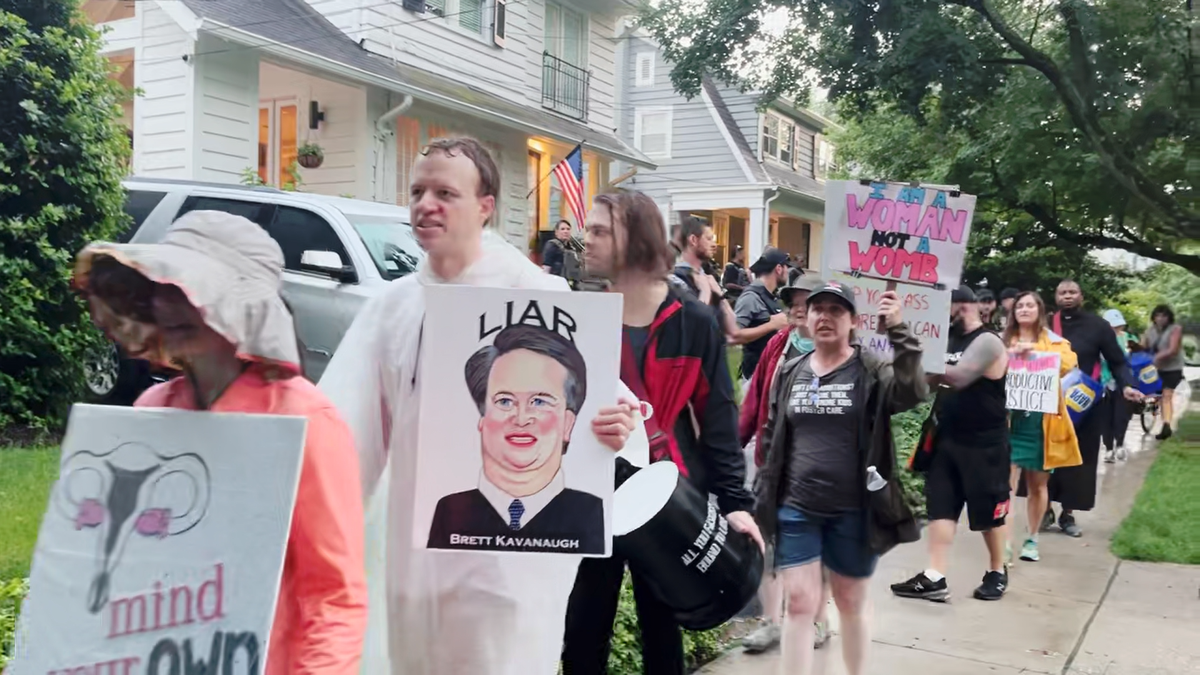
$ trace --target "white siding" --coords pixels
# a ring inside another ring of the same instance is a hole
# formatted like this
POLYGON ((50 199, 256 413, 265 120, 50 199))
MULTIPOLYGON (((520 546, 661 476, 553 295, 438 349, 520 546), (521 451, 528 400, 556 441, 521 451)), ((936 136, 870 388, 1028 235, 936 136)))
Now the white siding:
POLYGON ((202 36, 198 43, 200 56, 196 58, 195 71, 196 93, 195 126, 196 170, 194 176, 197 180, 227 183, 239 183, 244 170, 257 168, 257 140, 259 59, 256 52, 238 48, 234 45, 213 38, 202 36))
POLYGON ((192 179, 193 163, 192 113, 194 104, 194 74, 192 64, 183 58, 194 53, 194 44, 187 34, 154 3, 137 3, 143 28, 142 41, 134 67, 135 86, 145 92, 135 103, 134 146, 136 150, 133 169, 138 176, 192 179))
POLYGON ((264 62, 259 79, 259 97, 261 101, 295 99, 298 108, 299 144, 312 141, 322 147, 325 162, 317 169, 300 169, 303 191, 332 195, 351 195, 357 198, 370 199, 370 194, 363 194, 364 183, 360 178, 369 177, 372 159, 363 152, 363 136, 369 134, 366 91, 360 87, 350 86, 264 62), (326 118, 317 130, 309 130, 309 101, 317 101, 326 118))
POLYGON ((339 29, 350 36, 361 32, 363 11, 359 5, 374 4, 375 0, 368 2, 360 2, 356 0, 307 0, 310 5, 339 29))
POLYGON ((617 78, 615 58, 616 41, 613 37, 615 26, 615 17, 592 14, 590 24, 589 69, 591 73, 589 109, 589 122, 592 127, 609 131, 616 127, 615 93, 617 78))

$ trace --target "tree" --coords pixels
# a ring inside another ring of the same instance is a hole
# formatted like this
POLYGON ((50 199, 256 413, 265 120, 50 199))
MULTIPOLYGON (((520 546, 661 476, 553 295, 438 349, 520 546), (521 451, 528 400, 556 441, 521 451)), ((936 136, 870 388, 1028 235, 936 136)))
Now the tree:
POLYGON ((109 74, 109 62, 99 55, 100 38, 71 0, 0 0, 0 129, 0 429, 11 422, 41 427, 59 422, 82 389, 84 360, 100 339, 70 284, 73 255, 92 240, 113 238, 126 225, 121 184, 130 148, 119 122, 119 104, 125 94, 109 74))
MULTIPOLYGON (((1200 149, 1200 117, 1193 112, 1200 85, 1195 71, 1187 5, 1176 0, 708 0, 663 0, 643 16, 643 24, 663 44, 675 87, 687 96, 696 94, 705 73, 762 93, 764 101, 791 95, 803 103, 812 85, 825 87, 843 118, 865 135, 882 132, 922 175, 903 173, 874 174, 868 177, 907 179, 922 177, 959 186, 1015 223, 1019 215, 1043 241, 1089 248, 1120 248, 1200 272, 1200 256, 1180 251, 1185 242, 1200 238, 1200 214, 1188 158, 1200 149)), ((888 161, 884 167, 864 163, 863 169, 902 169, 901 162, 888 161)))

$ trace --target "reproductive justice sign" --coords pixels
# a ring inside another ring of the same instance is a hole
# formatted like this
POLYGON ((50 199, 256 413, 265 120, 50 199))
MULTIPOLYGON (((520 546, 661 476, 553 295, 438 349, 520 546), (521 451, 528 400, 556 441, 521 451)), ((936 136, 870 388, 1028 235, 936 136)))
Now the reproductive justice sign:
POLYGON ((960 283, 964 258, 976 197, 940 187, 893 183, 853 181, 826 181, 824 257, 826 270, 830 272, 856 273, 864 277, 948 289, 956 288, 960 283))

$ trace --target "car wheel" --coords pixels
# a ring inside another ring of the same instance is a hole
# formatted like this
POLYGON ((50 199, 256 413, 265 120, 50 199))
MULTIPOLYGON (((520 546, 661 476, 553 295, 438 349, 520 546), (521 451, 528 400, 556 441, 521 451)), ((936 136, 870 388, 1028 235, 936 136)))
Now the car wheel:
POLYGON ((141 362, 125 359, 115 344, 107 342, 85 360, 85 381, 88 397, 92 402, 108 404, 128 404, 149 385, 146 367, 141 362))

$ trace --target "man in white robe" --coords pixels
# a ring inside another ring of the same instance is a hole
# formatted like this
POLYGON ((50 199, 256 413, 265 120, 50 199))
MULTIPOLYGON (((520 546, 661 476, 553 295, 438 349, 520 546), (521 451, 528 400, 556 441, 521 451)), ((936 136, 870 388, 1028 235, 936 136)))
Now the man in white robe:
MULTIPOLYGON (((568 290, 565 279, 546 274, 484 225, 493 214, 500 176, 487 151, 473 139, 446 139, 433 142, 414 167, 411 194, 412 229, 429 256, 417 273, 396 281, 363 309, 341 343, 320 384, 353 430, 360 455, 364 492, 368 502, 367 533, 370 618, 361 673, 371 675, 554 675, 559 664, 567 604, 580 560, 575 556, 415 550, 412 542, 418 423, 461 424, 470 422, 419 409, 417 373, 427 286, 441 284, 556 290, 568 290)), ((626 445, 648 448, 643 425, 634 422, 635 399, 622 384, 621 404, 601 409, 592 430, 605 445, 618 451, 626 445)))

